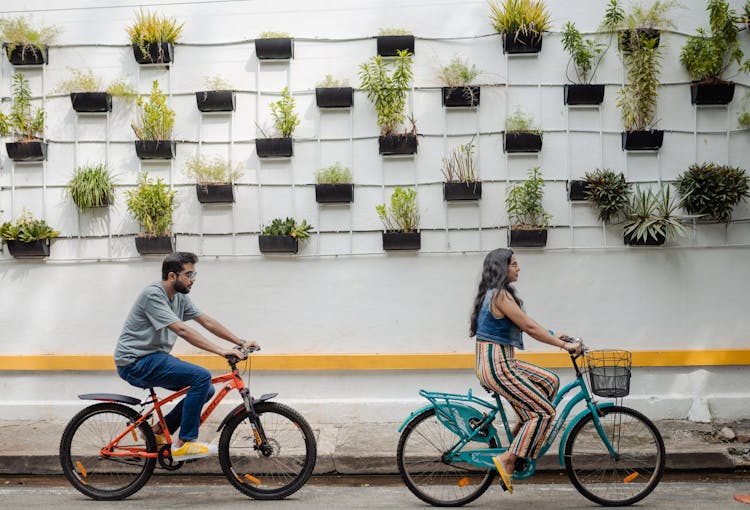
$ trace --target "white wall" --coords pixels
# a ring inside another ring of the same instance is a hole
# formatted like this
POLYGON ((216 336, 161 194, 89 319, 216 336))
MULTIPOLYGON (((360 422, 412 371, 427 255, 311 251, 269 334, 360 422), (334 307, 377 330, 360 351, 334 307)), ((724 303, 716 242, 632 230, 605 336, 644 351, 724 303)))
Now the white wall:
MULTIPOLYGON (((178 189, 177 248, 204 254, 194 295, 198 305, 241 334, 262 341, 266 353, 359 353, 472 352, 466 325, 484 252, 506 244, 505 189, 508 181, 522 178, 530 166, 541 165, 546 180, 545 203, 554 223, 546 250, 520 250, 521 278, 518 285, 529 312, 547 327, 580 335, 595 347, 620 347, 634 350, 748 348, 749 205, 741 204, 729 225, 690 225, 689 235, 661 249, 624 248, 619 227, 602 229, 591 206, 566 201, 564 180, 603 165, 625 172, 633 183, 670 182, 692 162, 708 160, 747 167, 750 156, 747 131, 736 131, 736 116, 747 88, 748 75, 738 75, 735 99, 727 108, 693 109, 688 100, 687 74, 677 63, 684 37, 707 23, 702 1, 687 1, 675 13, 676 31, 662 36, 665 54, 658 110, 659 127, 668 131, 659 154, 626 154, 620 150, 621 123, 614 102, 622 74, 615 51, 605 56, 596 81, 609 84, 602 110, 568 110, 561 104, 566 59, 557 32, 546 35, 540 56, 507 60, 487 21, 487 2, 349 2, 333 9, 327 2, 247 3, 161 7, 158 11, 186 22, 171 70, 137 67, 123 28, 133 20, 133 8, 105 8, 107 1, 25 2, 35 22, 58 24, 63 30, 46 68, 24 71, 48 112, 49 159, 45 164, 15 165, 0 150, 0 219, 12 219, 24 206, 62 231, 47 262, 19 262, 3 252, 0 264, 0 355, 110 353, 132 300, 146 283, 159 277, 159 260, 137 258, 132 235, 139 230, 125 210, 123 191, 134 185, 139 168, 164 177, 178 189), (357 92, 353 112, 319 113, 311 90, 329 71, 357 86, 357 66, 375 53, 374 35, 380 27, 403 27, 416 33, 415 90, 410 100, 422 136, 416 158, 383 160, 377 152, 375 113, 363 93, 357 92), (129 123, 134 113, 117 101, 110 118, 108 151, 104 118, 76 117, 67 98, 50 92, 73 68, 89 66, 107 81, 125 75, 146 92, 152 79, 160 79, 176 111, 177 159, 170 163, 138 162, 129 123), (396 185, 418 185, 424 249, 418 254, 383 254, 375 208, 396 185), (245 166, 234 207, 200 207, 182 170, 186 159, 199 148, 203 152, 228 156, 245 166), (259 162, 254 152, 255 124, 271 123, 267 103, 289 82, 303 121, 295 135, 295 156, 287 162, 259 162), (449 206, 442 202, 440 157, 477 133, 484 198, 478 204, 449 206), (79 214, 63 192, 76 164, 105 158, 118 173, 119 197, 111 211, 79 214), (457 53, 482 68, 482 104, 476 112, 443 112, 435 74, 457 53), (261 225, 277 216, 306 218, 323 232, 304 244, 298 257, 261 257, 255 240, 261 225), (546 134, 540 157, 505 157, 500 137, 506 112, 518 104, 535 114, 546 134), (314 170, 338 160, 352 166, 356 189, 352 207, 317 208, 312 188, 314 170), (232 116, 199 117, 192 93, 203 88, 202 76, 220 71, 239 90, 237 110, 232 116), (251 39, 264 30, 284 30, 295 36, 295 57, 290 64, 257 64, 251 39)), ((395 413, 393 402, 408 408, 420 386, 461 390, 475 383, 471 372, 359 373, 260 374, 285 397, 309 406, 321 421, 334 420, 346 410, 367 419, 395 413)), ((715 417, 749 416, 740 379, 748 373, 744 366, 714 369, 642 369, 634 399, 662 416, 685 417, 695 397, 708 398, 715 417)), ((10 419, 71 406, 75 394, 112 385, 128 390, 110 374, 5 373, 0 381, 10 419), (61 389, 50 398, 46 381, 61 389)), ((556 32, 570 19, 585 31, 596 29, 606 2, 549 2, 556 32)), ((0 67, 0 89, 8 96, 13 69, 4 58, 0 67)), ((750 37, 742 32, 743 49, 750 54, 750 37)), ((545 349, 529 338, 528 349, 545 349)), ((193 352, 181 344, 176 353, 193 352)))

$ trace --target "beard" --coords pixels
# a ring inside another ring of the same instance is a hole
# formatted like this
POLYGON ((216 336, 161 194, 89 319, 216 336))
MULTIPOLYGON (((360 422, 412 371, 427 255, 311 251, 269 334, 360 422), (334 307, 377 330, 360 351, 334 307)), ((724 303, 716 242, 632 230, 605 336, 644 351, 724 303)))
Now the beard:
POLYGON ((178 280, 176 281, 175 281, 173 286, 176 291, 183 294, 188 294, 190 291, 190 287, 187 286, 178 280))

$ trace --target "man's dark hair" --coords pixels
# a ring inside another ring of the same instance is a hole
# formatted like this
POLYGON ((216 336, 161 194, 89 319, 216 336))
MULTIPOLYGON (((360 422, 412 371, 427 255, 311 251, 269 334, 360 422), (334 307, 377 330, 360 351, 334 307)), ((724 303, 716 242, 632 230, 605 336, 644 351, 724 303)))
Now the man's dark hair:
POLYGON ((169 272, 180 273, 182 270, 184 264, 190 263, 195 264, 198 262, 198 258, 194 253, 188 252, 173 252, 166 256, 162 265, 162 281, 167 281, 169 272))

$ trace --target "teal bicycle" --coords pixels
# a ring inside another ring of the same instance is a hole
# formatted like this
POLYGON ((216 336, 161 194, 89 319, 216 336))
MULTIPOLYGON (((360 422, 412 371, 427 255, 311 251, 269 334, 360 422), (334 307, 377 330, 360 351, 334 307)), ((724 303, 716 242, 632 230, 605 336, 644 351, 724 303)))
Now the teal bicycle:
MULTIPOLYGON (((618 404, 629 393, 631 370, 631 354, 626 351, 589 351, 584 348, 581 355, 570 355, 576 378, 560 390, 554 401, 556 419, 538 458, 547 452, 562 431, 559 443, 559 462, 578 491, 589 500, 604 506, 626 506, 640 501, 653 491, 662 477, 666 457, 663 439, 654 423, 638 411, 618 404), (597 402, 591 394, 616 400, 597 402), (568 419, 580 403, 584 406, 572 418, 568 419), (583 376, 589 374, 590 391, 583 376), (584 362, 579 367, 578 360, 581 356, 584 362)), ((397 460, 400 474, 407 487, 420 499, 434 506, 460 506, 476 500, 490 487, 496 474, 492 457, 507 450, 513 437, 500 395, 492 392, 495 403, 474 396, 470 389, 466 395, 421 390, 419 394, 429 401, 428 405, 412 413, 399 428, 401 434, 397 450, 397 460)), ((536 460, 518 459, 512 479, 527 479, 536 472, 536 460)))

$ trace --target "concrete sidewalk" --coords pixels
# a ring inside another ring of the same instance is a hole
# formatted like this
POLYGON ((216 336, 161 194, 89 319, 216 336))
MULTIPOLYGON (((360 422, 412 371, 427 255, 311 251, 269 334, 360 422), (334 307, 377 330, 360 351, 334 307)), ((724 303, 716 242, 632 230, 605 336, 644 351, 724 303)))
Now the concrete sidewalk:
MULTIPOLYGON (((315 474, 397 474, 396 455, 400 423, 388 423, 312 424, 316 434, 318 454, 315 474)), ((656 421, 664 440, 667 453, 667 468, 675 470, 729 470, 739 468, 750 468, 750 441, 750 424, 750 420, 730 423, 699 423, 675 420, 656 421), (723 427, 729 427, 732 433, 725 431, 723 427)), ((59 443, 65 424, 56 422, 0 421, 0 474, 38 475, 61 474, 59 459, 59 443)), ((178 473, 221 474, 217 457, 185 465, 178 473)), ((537 466, 541 470, 559 470, 557 448, 553 447, 537 466)), ((218 442, 216 426, 209 422, 201 431, 201 440, 218 442)))

